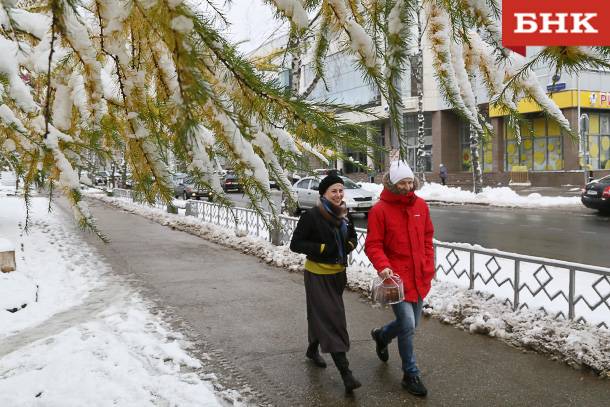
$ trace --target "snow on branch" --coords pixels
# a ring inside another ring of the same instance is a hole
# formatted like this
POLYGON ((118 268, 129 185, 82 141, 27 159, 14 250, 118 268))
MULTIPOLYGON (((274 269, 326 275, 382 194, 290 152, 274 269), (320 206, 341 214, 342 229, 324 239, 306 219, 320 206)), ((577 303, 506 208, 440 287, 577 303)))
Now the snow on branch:
POLYGON ((335 15, 340 24, 348 34, 352 50, 359 54, 366 67, 374 69, 377 65, 377 59, 375 43, 362 26, 358 23, 353 15, 346 5, 345 0, 327 0, 335 15))
POLYGON ((434 4, 429 7, 429 22, 428 33, 434 58, 433 62, 437 77, 443 93, 446 98, 465 119, 479 131, 481 128, 478 117, 467 107, 461 92, 466 88, 468 80, 467 75, 463 69, 463 60, 461 51, 455 56, 451 51, 453 41, 449 16, 447 12, 434 4), (460 72, 460 78, 456 72, 456 65, 460 72))
POLYGON ((272 4, 290 20, 298 29, 303 30, 307 29, 309 24, 309 19, 307 13, 304 8, 301 0, 269 0, 272 4))

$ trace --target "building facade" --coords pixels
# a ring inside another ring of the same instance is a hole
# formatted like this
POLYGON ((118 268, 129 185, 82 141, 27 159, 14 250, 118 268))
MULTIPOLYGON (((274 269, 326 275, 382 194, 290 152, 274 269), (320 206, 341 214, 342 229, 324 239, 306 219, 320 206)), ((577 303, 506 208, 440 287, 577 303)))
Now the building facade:
MULTIPOLYGON (((488 117, 494 129, 495 137, 480 143, 479 158, 485 185, 508 185, 511 179, 511 171, 527 171, 529 181, 535 186, 584 185, 585 175, 596 178, 610 173, 610 72, 596 71, 585 71, 576 76, 553 78, 548 69, 541 68, 536 73, 538 80, 562 111, 574 131, 573 135, 566 134, 552 121, 546 118, 538 105, 530 100, 522 100, 518 105, 518 110, 524 118, 518 139, 507 125, 503 112, 488 104, 488 96, 480 81, 476 81, 475 92, 481 113, 488 117), (579 126, 582 121, 586 123, 581 132, 579 126)), ((359 106, 370 114, 345 113, 342 119, 368 125, 371 141, 385 152, 374 154, 370 151, 357 151, 346 147, 343 152, 348 158, 331 164, 355 180, 379 180, 388 167, 390 158, 398 155, 399 140, 405 148, 407 161, 415 168, 417 145, 417 103, 415 79, 408 63, 398 86, 403 100, 403 122, 401 134, 397 134, 389 121, 387 104, 376 88, 364 79, 362 73, 357 69, 354 57, 332 47, 325 63, 325 81, 319 81, 309 97, 314 99, 359 106), (367 164, 368 171, 357 163, 367 164)), ((427 180, 438 181, 440 163, 448 168, 450 185, 472 186, 471 153, 469 139, 469 125, 459 118, 441 96, 432 68, 432 56, 429 48, 424 48, 423 96, 425 133, 425 167, 427 180)), ((307 89, 314 77, 313 62, 305 57, 298 89, 307 89)), ((535 47, 527 47, 531 56, 539 50, 535 47)), ((313 160, 311 167, 316 168, 324 165, 313 160)), ((282 43, 282 38, 273 40, 274 47, 282 43)))

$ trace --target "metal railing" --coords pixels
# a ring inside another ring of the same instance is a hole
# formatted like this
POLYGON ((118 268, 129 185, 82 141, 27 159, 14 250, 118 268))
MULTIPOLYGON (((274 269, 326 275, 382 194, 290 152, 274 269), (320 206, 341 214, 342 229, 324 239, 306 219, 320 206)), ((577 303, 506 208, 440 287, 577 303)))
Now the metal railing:
POLYGON ((556 318, 570 319, 580 322, 587 322, 601 327, 610 328, 610 268, 600 267, 504 252, 497 250, 474 247, 470 245, 435 242, 435 259, 436 275, 438 279, 450 281, 466 288, 492 293, 497 297, 506 299, 505 303, 511 305, 514 310, 527 309, 540 309, 556 318))
MULTIPOLYGON (((610 328, 610 269, 606 268, 523 255, 478 247, 467 244, 449 243, 434 241, 436 279, 451 282, 468 289, 477 290, 505 300, 514 310, 527 309, 539 309, 555 317, 590 323, 605 328, 610 328)), ((246 235, 262 238, 279 245, 288 244, 297 223, 297 218, 281 215, 275 221, 269 213, 260 214, 250 209, 236 207, 230 208, 203 201, 187 201, 186 215, 198 217, 205 222, 232 229, 246 235)), ((367 233, 365 229, 356 228, 358 243, 356 249, 349 255, 349 265, 372 270, 372 266, 363 249, 367 233)))

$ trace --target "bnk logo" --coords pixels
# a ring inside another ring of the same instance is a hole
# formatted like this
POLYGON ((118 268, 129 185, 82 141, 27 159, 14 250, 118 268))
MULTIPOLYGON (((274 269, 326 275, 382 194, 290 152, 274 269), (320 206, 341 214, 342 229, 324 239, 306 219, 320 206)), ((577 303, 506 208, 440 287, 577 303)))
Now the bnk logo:
POLYGON ((503 45, 508 48, 514 49, 518 52, 524 51, 524 46, 577 46, 610 45, 610 0, 588 0, 584 1, 572 0, 504 0, 502 7, 502 27, 503 45))

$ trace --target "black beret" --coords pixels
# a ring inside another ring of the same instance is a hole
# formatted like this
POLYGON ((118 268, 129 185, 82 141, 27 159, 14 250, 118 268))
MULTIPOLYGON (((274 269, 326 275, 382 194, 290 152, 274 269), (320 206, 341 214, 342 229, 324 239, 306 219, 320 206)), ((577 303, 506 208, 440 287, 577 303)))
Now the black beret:
POLYGON ((332 174, 328 175, 323 179, 322 180, 319 185, 319 195, 323 195, 330 186, 337 183, 344 184, 344 180, 335 173, 330 173, 332 174))

